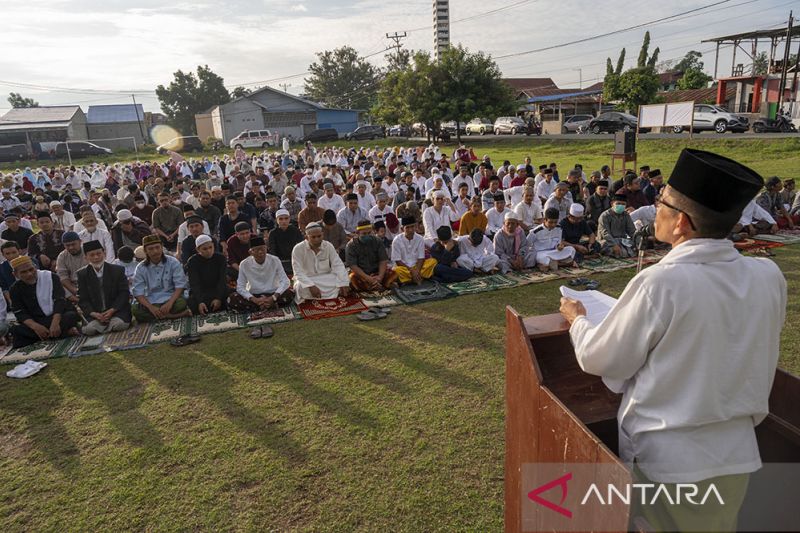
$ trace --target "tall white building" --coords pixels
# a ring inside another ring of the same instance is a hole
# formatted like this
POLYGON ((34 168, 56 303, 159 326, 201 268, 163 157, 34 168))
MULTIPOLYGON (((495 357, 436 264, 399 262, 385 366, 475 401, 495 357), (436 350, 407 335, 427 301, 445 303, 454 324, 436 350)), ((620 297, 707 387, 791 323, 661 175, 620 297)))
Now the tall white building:
POLYGON ((434 38, 434 59, 438 60, 440 55, 445 49, 449 47, 450 41, 449 6, 449 0, 433 0, 433 16, 434 38))

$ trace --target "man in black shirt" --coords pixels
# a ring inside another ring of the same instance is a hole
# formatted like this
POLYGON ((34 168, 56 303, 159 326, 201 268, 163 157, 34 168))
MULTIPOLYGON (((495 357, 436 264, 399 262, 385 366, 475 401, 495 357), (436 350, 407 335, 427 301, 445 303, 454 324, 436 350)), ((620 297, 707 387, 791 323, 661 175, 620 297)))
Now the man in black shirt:
POLYGON ((584 218, 584 207, 574 202, 570 207, 568 216, 563 219, 559 224, 562 230, 562 240, 575 249, 576 253, 574 259, 579 265, 587 255, 596 254, 600 252, 600 245, 596 241, 596 235, 584 218), (581 242, 584 236, 588 236, 588 242, 581 242))
POLYGON ((19 216, 15 213, 10 213, 6 216, 5 220, 7 227, 1 234, 2 239, 8 241, 13 241, 17 243, 20 250, 23 255, 27 254, 28 243, 33 231, 21 225, 19 216))
POLYGON ((194 314, 204 315, 225 309, 228 293, 228 289, 226 277, 226 260, 223 255, 215 251, 215 244, 210 236, 204 234, 197 237, 194 243, 197 253, 191 256, 186 264, 186 268, 189 281, 190 295, 188 299, 188 305, 194 314))
POLYGON ((211 235, 216 235, 218 226, 222 213, 216 206, 211 203, 211 194, 207 191, 200 192, 199 203, 199 207, 194 210, 196 215, 202 219, 207 223, 211 235))
POLYGON ((393 288, 397 283, 397 274, 388 266, 389 258, 385 245, 379 238, 373 235, 373 227, 369 220, 361 220, 357 227, 358 236, 350 241, 346 246, 345 253, 345 263, 351 270, 349 277, 352 288, 357 291, 377 291, 393 288))
POLYGON ((292 276, 292 251, 296 245, 304 240, 302 232, 298 229, 296 225, 290 224, 290 215, 287 209, 279 209, 276 213, 276 217, 278 226, 269 234, 269 243, 268 250, 270 254, 278 257, 281 261, 287 275, 292 276))
POLYGON ((239 211, 239 205, 236 197, 232 195, 226 199, 226 213, 220 218, 219 225, 219 238, 224 250, 225 249, 227 240, 236 232, 235 227, 238 222, 245 222, 250 226, 252 222, 246 214, 239 211))

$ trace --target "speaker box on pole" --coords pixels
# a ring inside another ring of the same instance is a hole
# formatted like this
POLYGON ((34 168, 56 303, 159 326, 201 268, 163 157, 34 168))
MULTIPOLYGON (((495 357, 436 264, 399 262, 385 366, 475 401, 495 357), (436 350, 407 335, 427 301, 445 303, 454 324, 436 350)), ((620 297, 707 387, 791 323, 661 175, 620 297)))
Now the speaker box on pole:
POLYGON ((630 154, 636 152, 636 136, 635 132, 632 131, 628 132, 615 132, 615 153, 620 154, 630 154))

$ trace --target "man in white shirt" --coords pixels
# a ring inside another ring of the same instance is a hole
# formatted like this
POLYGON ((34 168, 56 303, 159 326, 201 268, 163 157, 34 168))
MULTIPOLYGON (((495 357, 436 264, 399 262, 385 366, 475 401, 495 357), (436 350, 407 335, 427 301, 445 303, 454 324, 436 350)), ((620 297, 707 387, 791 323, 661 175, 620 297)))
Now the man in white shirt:
POLYGON ((297 244, 292 251, 292 261, 294 289, 296 293, 296 300, 298 304, 311 299, 329 299, 348 296, 350 289, 350 281, 344 265, 335 248, 330 242, 324 240, 322 226, 316 222, 312 222, 305 227, 305 240, 297 244))
POLYGON ((601 376, 611 389, 623 394, 618 414, 620 457, 651 482, 664 483, 672 495, 678 483, 714 484, 725 504, 721 506, 693 506, 691 513, 662 501, 640 508, 644 517, 658 531, 736 531, 737 512, 746 492, 749 474, 762 467, 754 428, 769 414, 768 400, 776 369, 787 301, 786 282, 778 266, 768 259, 742 256, 726 238, 746 206, 763 185, 763 180, 757 173, 730 159, 707 152, 686 149, 680 154, 666 188, 661 192, 655 227, 656 239, 672 245, 672 250, 658 263, 635 275, 605 318, 598 325, 589 321, 581 303, 563 297, 560 312, 571 323, 570 336, 578 363, 585 372, 601 376))
POLYGON ((393 239, 391 250, 391 261, 395 263, 394 271, 398 274, 398 282, 403 283, 415 282, 418 286, 425 280, 433 276, 437 261, 432 258, 425 259, 425 245, 423 237, 416 233, 417 220, 413 217, 403 217, 401 220, 402 232, 393 239))
POLYGON ((334 186, 331 182, 323 184, 323 195, 318 198, 318 206, 326 210, 331 210, 337 213, 343 209, 344 209, 345 205, 343 198, 339 195, 335 193, 334 186))
POLYGON ((469 165, 462 165, 459 169, 459 173, 453 178, 451 185, 453 191, 459 191, 462 183, 468 184, 467 196, 470 197, 474 194, 474 181, 471 176, 469 176, 469 165))
POLYGON ((519 218, 519 225, 526 234, 535 226, 541 223, 543 216, 543 212, 541 202, 535 196, 535 192, 531 186, 524 191, 521 201, 514 210, 519 218))
POLYGON ((569 196, 569 186, 567 182, 562 181, 557 183, 556 188, 552 195, 546 200, 544 207, 545 212, 548 209, 553 208, 557 210, 559 214, 558 223, 569 215, 569 209, 573 202, 569 196))
POLYGON ((543 178, 536 187, 536 194, 543 204, 545 203, 550 196, 555 190, 557 183, 553 178, 553 173, 552 169, 548 168, 544 170, 543 178))
POLYGON ((516 207, 522 200, 522 198, 526 189, 534 190, 534 178, 526 178, 525 182, 521 185, 514 186, 504 190, 508 207, 512 209, 516 209, 516 207))
POLYGON ((495 234, 503 228, 506 213, 511 212, 511 209, 506 207, 505 197, 502 192, 498 192, 494 198, 494 206, 485 213, 488 221, 486 229, 486 235, 493 239, 495 234))
POLYGON ((368 186, 367 182, 363 180, 359 180, 356 184, 355 188, 358 199, 358 204, 364 211, 368 213, 369 211, 376 203, 375 199, 371 192, 367 190, 368 186))
POLYGON ((50 203, 51 213, 51 217, 54 223, 54 228, 63 231, 73 231, 73 227, 76 221, 74 214, 68 211, 64 210, 63 206, 60 201, 54 200, 50 203))
POLYGON ((250 256, 240 262, 239 266, 236 290, 229 298, 229 308, 239 312, 250 313, 267 310, 274 307, 288 305, 294 297, 290 282, 278 257, 267 253, 267 245, 263 237, 255 236, 250 239, 250 256))
POLYGON ((775 234, 778 230, 778 226, 775 219, 753 199, 745 207, 739 220, 732 230, 732 235, 745 234, 752 236, 761 233, 768 233, 775 234))
POLYGON ((452 201, 444 191, 439 190, 435 194, 433 200, 433 206, 425 210, 422 215, 424 231, 424 241, 426 246, 430 247, 437 239, 437 231, 439 227, 444 226, 450 227, 452 223, 461 218, 456 215, 452 201))
POLYGON ((78 232, 78 234, 82 243, 93 241, 99 241, 104 249, 107 262, 112 263, 115 259, 113 240, 110 233, 106 230, 98 227, 98 221, 95 215, 87 210, 82 217, 84 229, 78 232))
POLYGON ((460 254, 456 261, 461 267, 472 271, 476 273, 490 273, 497 267, 500 260, 498 256, 494 253, 494 246, 492 242, 481 230, 476 228, 470 234, 459 237, 459 242, 460 254))

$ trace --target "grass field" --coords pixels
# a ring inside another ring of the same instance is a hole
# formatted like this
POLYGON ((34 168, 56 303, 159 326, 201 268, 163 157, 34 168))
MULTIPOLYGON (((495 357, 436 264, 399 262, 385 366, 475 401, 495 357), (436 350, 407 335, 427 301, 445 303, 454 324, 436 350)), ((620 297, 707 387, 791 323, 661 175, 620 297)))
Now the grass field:
MULTIPOLYGON (((637 146, 639 164, 647 164, 654 168, 659 168, 667 175, 671 172, 677 153, 686 146, 713 151, 733 158, 749 165, 764 176, 794 176, 800 168, 800 138, 766 139, 740 138, 733 134, 727 139, 704 139, 702 135, 697 135, 691 143, 686 138, 666 139, 653 139, 641 138, 637 146)), ((557 162, 563 173, 577 163, 581 163, 587 171, 598 169, 603 165, 611 163, 609 154, 613 151, 613 141, 609 139, 597 140, 590 137, 585 140, 560 140, 546 137, 507 137, 488 140, 484 138, 463 138, 468 147, 472 143, 479 158, 488 153, 498 166, 505 158, 518 165, 526 155, 531 155, 534 165, 557 162)), ((158 155, 151 149, 138 154, 124 153, 82 160, 79 164, 87 164, 96 161, 108 162, 146 160, 165 160, 166 156, 158 155)), ((367 146, 415 146, 421 143, 395 139, 383 139, 378 141, 365 141, 356 147, 367 146)), ((185 155, 195 158, 233 153, 228 150, 223 152, 207 152, 185 155)), ((13 170, 22 166, 18 164, 0 163, 0 171, 13 170)), ((441 145, 450 155, 456 145, 452 142, 441 145)), ((350 147, 347 141, 341 141, 336 145, 350 147)), ((49 165, 53 162, 37 162, 38 165, 49 165)), ((67 164, 66 160, 57 162, 67 164)))
MULTIPOLYGON (((87 357, 76 360, 56 359, 39 375, 25 381, 0 380, 0 531, 66 530, 274 530, 341 531, 364 530, 422 531, 441 530, 499 531, 502 527, 504 408, 504 306, 510 304, 525 315, 556 312, 558 281, 414 306, 396 307, 390 320, 362 323, 350 317, 317 321, 297 321, 276 326, 273 340, 251 341, 243 330, 207 337, 199 344, 182 350, 160 345, 143 350, 87 357)), ((777 260, 789 282, 789 309, 782 339, 781 366, 800 372, 800 246, 776 248, 777 260)), ((597 276, 605 292, 618 296, 633 271, 627 270, 597 276)))
MULTIPOLYGON (((277 530, 333 531, 374 530, 414 531, 445 530, 497 531, 502 528, 504 409, 504 306, 511 305, 526 315, 557 311, 559 281, 395 309, 390 320, 361 323, 350 317, 318 321, 299 321, 278 325, 273 340, 251 341, 244 330, 206 337, 197 345, 178 350, 161 344, 148 349, 68 360, 56 359, 39 375, 24 381, 0 379, 0 530, 10 532, 48 530, 277 530)), ((582 161, 588 170, 608 162, 609 142, 508 139, 476 150, 517 162, 529 152, 536 163, 558 161, 562 169, 582 161)), ((800 167, 800 144, 795 140, 751 140, 698 141, 693 145, 735 156, 765 174, 793 175, 800 167)), ((789 307, 782 337, 781 366, 800 373, 800 246, 776 248, 777 260, 789 282, 789 307)), ((642 141, 639 161, 669 171, 681 144, 671 141, 642 141)), ((633 271, 597 275, 604 291, 618 296, 633 271)))

